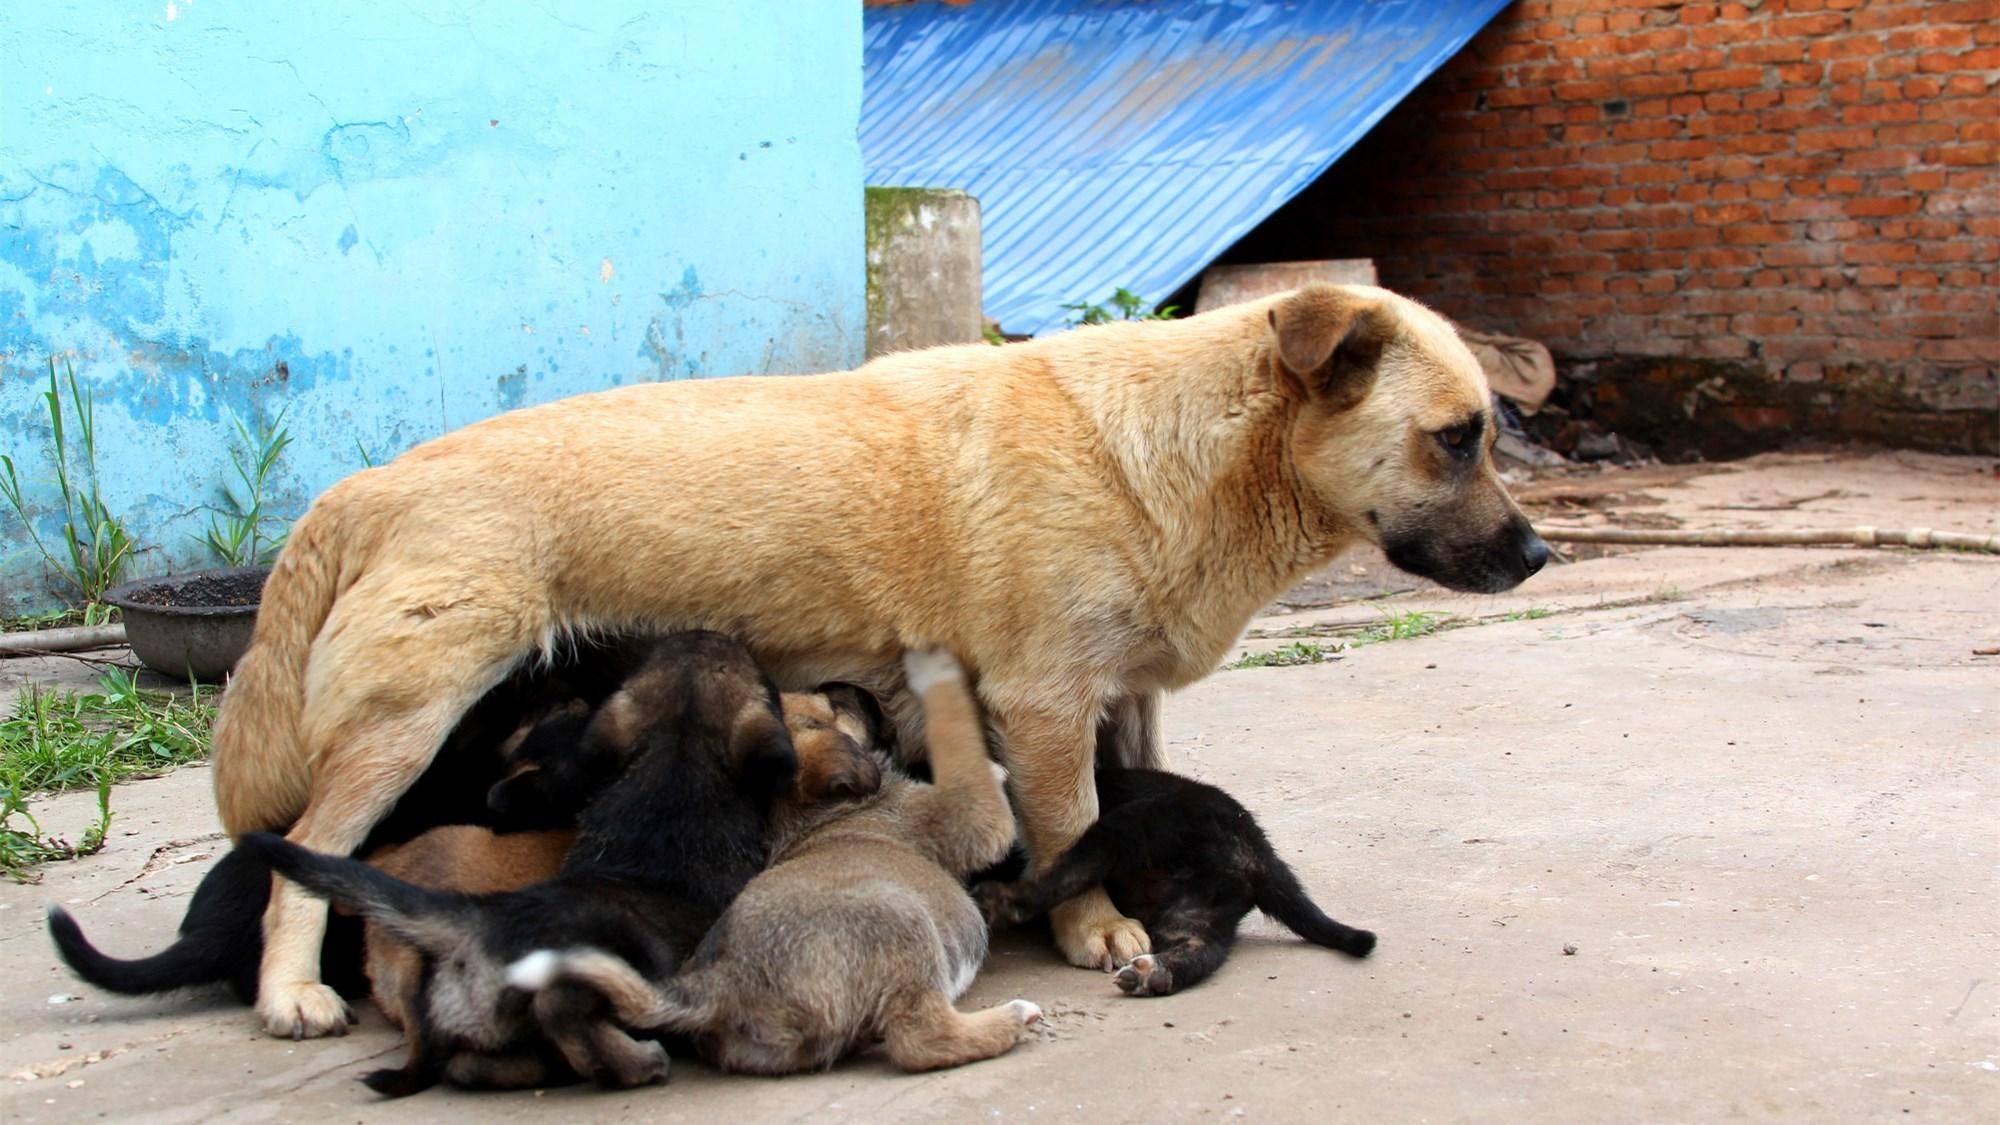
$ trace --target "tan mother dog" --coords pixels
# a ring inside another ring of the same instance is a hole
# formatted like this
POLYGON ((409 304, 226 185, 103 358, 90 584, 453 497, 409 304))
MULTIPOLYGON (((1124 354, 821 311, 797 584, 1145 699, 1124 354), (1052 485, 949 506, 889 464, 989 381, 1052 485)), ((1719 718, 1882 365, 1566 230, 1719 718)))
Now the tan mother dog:
MULTIPOLYGON (((1539 569, 1547 552, 1491 470, 1488 386, 1473 356, 1438 315, 1382 289, 1320 286, 1179 321, 1112 324, 1015 345, 942 348, 887 357, 854 372, 805 377, 719 379, 625 387, 506 414, 444 436, 329 488, 297 524, 265 590, 254 641, 226 695, 215 733, 215 781, 222 824, 231 833, 288 828, 291 840, 322 852, 349 853, 424 768, 457 717, 520 662, 580 630, 712 628, 743 639, 785 688, 842 680, 895 690, 904 647, 935 644, 962 658, 1003 745, 1028 846, 1038 863, 1059 855, 1096 817, 1092 764, 1098 746, 1124 765, 1156 764, 1158 695, 1208 674, 1259 608, 1353 541, 1374 541, 1400 566, 1461 590, 1504 591, 1539 569)), ((345 1005, 316 978, 324 905, 281 883, 268 910, 258 1009, 272 1034, 322 1035, 346 1029, 345 1005)), ((1056 938, 1073 963, 1111 968, 1147 950, 1146 934, 1096 890, 1054 912, 1056 938)), ((905 746, 921 746, 919 713, 905 697, 894 706, 905 746)))

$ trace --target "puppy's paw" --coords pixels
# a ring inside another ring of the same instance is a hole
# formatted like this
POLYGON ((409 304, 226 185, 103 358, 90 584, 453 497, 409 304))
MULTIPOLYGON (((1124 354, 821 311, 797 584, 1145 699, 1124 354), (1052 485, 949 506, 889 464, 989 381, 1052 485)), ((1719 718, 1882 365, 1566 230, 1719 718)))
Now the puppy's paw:
POLYGON ((1011 1009, 1023 1028, 1036 1024, 1042 1019, 1043 1013, 1041 1008, 1036 1004, 1025 999, 1017 998, 1008 1002, 1007 1006, 1011 1009))
POLYGON ((983 882, 972 887, 970 892, 988 926, 1016 925, 1025 920, 1018 895, 1013 892, 1012 885, 998 882, 983 882))
POLYGON ((962 682, 964 678, 963 668, 951 654, 941 649, 911 649, 905 651, 903 659, 907 685, 917 695, 926 694, 932 687, 948 682, 962 682))
POLYGON ((257 1011, 270 1035, 294 1040, 345 1035, 354 1019, 346 1003, 332 988, 317 982, 303 982, 261 990, 257 1003, 257 1011))
POLYGON ((1172 971, 1159 959, 1148 953, 1134 959, 1116 972, 1115 981, 1119 988, 1127 994, 1136 997, 1161 996, 1170 994, 1173 990, 1172 971))
POLYGON ((1059 948, 1073 965, 1109 972, 1150 951, 1150 940, 1142 924, 1119 913, 1101 888, 1097 888, 1057 907, 1051 913, 1051 923, 1059 948))

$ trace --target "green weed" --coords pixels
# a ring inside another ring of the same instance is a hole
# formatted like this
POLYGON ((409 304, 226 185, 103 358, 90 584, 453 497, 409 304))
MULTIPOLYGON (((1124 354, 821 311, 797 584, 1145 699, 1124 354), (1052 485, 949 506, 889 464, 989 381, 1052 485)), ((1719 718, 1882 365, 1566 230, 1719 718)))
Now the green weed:
POLYGON ((1074 326, 1103 324, 1118 320, 1157 320, 1172 319, 1179 306, 1167 306, 1152 311, 1145 298, 1120 286, 1106 304, 1083 302, 1068 303, 1060 306, 1072 314, 1067 323, 1074 326))
POLYGON ((1400 614, 1385 612, 1383 621, 1363 631, 1359 639, 1362 643, 1375 643, 1419 638, 1437 632, 1449 618, 1448 614, 1435 611, 1410 611, 1400 614))
POLYGON ((155 774, 206 756, 215 711, 210 692, 196 685, 190 696, 140 689, 129 673, 113 668, 102 675, 97 693, 31 690, 17 699, 12 713, 0 722, 0 869, 20 880, 35 862, 94 852, 110 819, 109 786, 118 780, 155 774), (38 792, 60 792, 95 786, 100 792, 100 824, 75 845, 46 836, 26 807, 28 796, 38 792))
POLYGON ((238 482, 222 484, 223 502, 219 515, 212 515, 204 541, 217 560, 229 566, 251 566, 271 562, 283 545, 289 520, 269 513, 266 506, 268 485, 281 456, 292 440, 280 414, 273 420, 258 419, 254 431, 232 416, 239 444, 230 454, 238 482))
POLYGON ((54 356, 49 361, 49 388, 42 396, 50 424, 50 454, 62 503, 64 555, 51 552, 35 530, 13 458, 0 454, 0 493, 19 516, 49 569, 73 589, 85 606, 100 602, 105 591, 116 584, 135 545, 122 522, 112 515, 103 500, 97 476, 94 407, 91 397, 81 391, 71 361, 63 359, 70 407, 65 410, 54 356), (70 418, 74 418, 77 465, 73 466, 70 441, 70 418))
POLYGON ((1325 644, 1310 642, 1294 642, 1266 652, 1249 654, 1225 666, 1229 670, 1257 667, 1284 667, 1317 664, 1337 659, 1347 646, 1339 643, 1325 644))

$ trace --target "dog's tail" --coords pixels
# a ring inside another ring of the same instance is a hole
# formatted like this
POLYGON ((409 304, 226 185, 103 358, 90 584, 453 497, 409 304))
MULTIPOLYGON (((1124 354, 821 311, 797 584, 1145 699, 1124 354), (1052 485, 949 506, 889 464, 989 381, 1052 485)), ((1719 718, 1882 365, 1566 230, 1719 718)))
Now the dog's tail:
POLYGON ((201 880, 190 901, 176 940, 158 954, 130 960, 112 958, 88 942, 76 920, 61 907, 49 906, 48 929, 60 956, 81 979, 110 991, 129 995, 154 993, 226 980, 245 1004, 254 1001, 257 965, 261 951, 261 918, 269 897, 270 870, 250 854, 235 850, 222 857, 201 880))
POLYGON ((339 507, 338 495, 323 496, 295 525, 262 591, 252 642, 233 672, 213 728, 213 782, 221 825, 232 835, 286 828, 304 811, 310 795, 311 770, 300 735, 307 665, 312 645, 329 615, 340 587, 341 539, 329 526, 339 507))
POLYGON ((579 985, 598 993, 608 1002, 617 1021, 629 1028, 640 1031, 694 1033, 714 1025, 719 1007, 711 992, 707 971, 696 968, 656 986, 621 957, 591 947, 564 951, 538 950, 510 963, 505 974, 510 985, 532 993, 561 984, 579 985))
POLYGON ((1375 947, 1376 937, 1372 932, 1350 927, 1331 918, 1311 899, 1291 868, 1259 833, 1255 833, 1253 842, 1264 870, 1256 890, 1255 902, 1258 908, 1308 941, 1358 957, 1366 957, 1375 947))
POLYGON ((468 896, 429 890, 390 876, 360 861, 311 851, 269 833, 255 832, 242 837, 238 848, 255 856, 280 875, 304 887, 308 891, 378 923, 395 936, 433 954, 452 954, 477 930, 475 902, 468 896))

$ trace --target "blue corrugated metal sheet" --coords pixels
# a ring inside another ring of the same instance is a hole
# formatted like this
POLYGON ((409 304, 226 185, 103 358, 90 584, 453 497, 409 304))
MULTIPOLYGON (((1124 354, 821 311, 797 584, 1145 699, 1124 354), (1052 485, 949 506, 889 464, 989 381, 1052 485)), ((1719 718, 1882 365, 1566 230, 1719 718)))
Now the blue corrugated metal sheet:
POLYGON ((1064 302, 1102 299, 1119 285, 1161 300, 1318 175, 1505 5, 1505 0, 996 0, 955 6, 929 1, 866 10, 866 85, 861 137, 869 184, 963 188, 982 200, 986 312, 1011 332, 1040 332, 1062 325, 1064 302))

